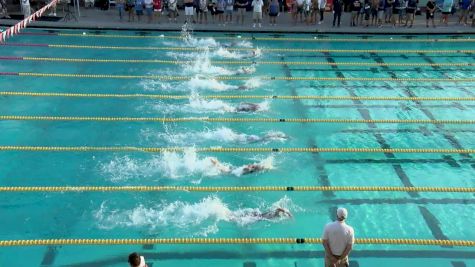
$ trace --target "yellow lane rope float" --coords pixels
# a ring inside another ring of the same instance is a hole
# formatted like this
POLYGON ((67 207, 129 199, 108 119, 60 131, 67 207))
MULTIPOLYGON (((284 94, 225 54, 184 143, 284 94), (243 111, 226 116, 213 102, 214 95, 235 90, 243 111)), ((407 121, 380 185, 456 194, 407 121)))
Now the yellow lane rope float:
MULTIPOLYGON (((247 147, 233 148, 211 147, 205 148, 195 148, 196 152, 222 152, 226 153, 230 152, 235 153, 249 152, 258 153, 274 153, 278 152, 287 153, 293 152, 300 153, 420 153, 471 154, 475 153, 475 149, 441 149, 423 148, 419 149, 411 148, 393 148, 389 149, 377 148, 313 148, 309 147, 301 148, 283 148, 247 147)), ((123 146, 52 146, 0 146, 0 151, 23 151, 46 152, 147 152, 151 153, 174 152, 184 152, 190 148, 178 147, 145 147, 123 146)))
MULTIPOLYGON (((165 244, 169 245, 174 244, 307 244, 318 244, 322 243, 322 238, 295 238, 290 238, 160 238, 138 239, 44 239, 22 240, 0 240, 0 246, 24 246, 79 245, 133 245, 156 244, 165 244)), ((398 239, 376 238, 356 238, 354 243, 361 244, 388 244, 392 245, 445 246, 458 246, 475 247, 475 241, 469 240, 449 240, 427 239, 398 239)))
MULTIPOLYGON (((209 99, 276 99, 289 100, 298 99, 321 100, 366 100, 389 101, 475 101, 475 97, 397 97, 375 96, 331 96, 309 95, 296 96, 290 95, 200 95, 200 98, 209 99)), ((187 95, 175 95, 153 94, 108 94, 86 93, 65 93, 43 92, 26 92, 0 91, 0 96, 16 96, 39 97, 62 97, 95 98, 139 98, 162 99, 188 99, 193 96, 187 95)))
MULTIPOLYGON (((258 64, 269 65, 315 65, 338 66, 369 66, 373 67, 382 66, 408 66, 423 67, 425 66, 430 67, 453 66, 461 67, 466 66, 475 66, 475 63, 376 63, 354 62, 328 62, 322 61, 318 62, 294 61, 285 62, 281 61, 251 61, 247 60, 241 61, 231 61, 213 60, 209 62, 213 64, 244 65, 258 64)), ((83 63, 144 63, 167 64, 176 64, 181 65, 193 63, 193 61, 173 60, 151 60, 129 59, 108 59, 86 58, 61 58, 39 57, 22 57, 23 60, 36 61, 68 62, 83 63)))
MULTIPOLYGON (((257 78, 261 80, 270 80, 293 81, 390 81, 413 82, 475 82, 475 77, 467 78, 403 78, 381 77, 349 77, 345 78, 335 77, 295 77, 279 76, 275 77, 267 76, 256 77, 238 76, 218 76, 212 78, 216 80, 239 81, 248 80, 252 78, 257 78)), ((168 81, 188 81, 192 79, 192 77, 186 76, 155 75, 123 75, 101 74, 86 74, 64 73, 38 73, 20 72, 14 74, 20 76, 36 77, 75 78, 116 79, 148 79, 168 81)))
MULTIPOLYGON (((295 37, 264 37, 230 36, 196 36, 196 38, 211 38, 221 40, 253 40, 276 41, 294 41, 317 42, 388 42, 403 42, 407 43, 418 42, 474 42, 475 39, 468 38, 448 39, 415 39, 389 38, 373 38, 367 39, 345 38, 323 38, 315 37, 311 38, 295 37)), ((65 33, 58 33, 57 36, 80 37, 105 38, 120 38, 143 39, 183 39, 183 36, 173 35, 162 35, 158 36, 150 35, 117 35, 93 34, 85 33, 81 34, 65 33)))
POLYGON ((268 191, 380 191, 403 192, 418 192, 471 193, 475 193, 475 188, 471 187, 467 188, 463 187, 399 187, 377 186, 251 186, 229 187, 182 186, 43 186, 15 187, 0 187, 0 192, 114 192, 118 191, 135 192, 149 192, 153 191, 157 192, 170 191, 208 192, 245 192, 268 191))
MULTIPOLYGON (((398 54, 419 53, 442 54, 464 53, 468 54, 475 53, 475 50, 460 49, 458 50, 446 50, 442 49, 438 50, 407 50, 371 49, 363 49, 359 50, 351 49, 315 49, 293 48, 260 48, 261 51, 274 52, 288 52, 311 53, 377 53, 398 54)), ((204 48, 198 47, 165 47, 153 46, 155 47, 147 46, 107 46, 85 45, 50 44, 46 47, 55 48, 78 49, 100 49, 123 50, 142 50, 165 51, 205 51, 219 48, 208 47, 204 48)), ((255 51, 257 48, 225 48, 229 51, 255 51)))
POLYGON ((237 122, 241 123, 246 122, 257 123, 255 122, 276 123, 281 123, 285 122, 292 123, 362 123, 366 124, 371 123, 400 124, 475 124, 475 120, 429 120, 431 119, 421 120, 418 119, 414 120, 384 119, 365 120, 363 119, 317 119, 295 118, 217 118, 199 117, 177 118, 151 117, 79 117, 57 116, 26 116, 4 115, 0 115, 0 120, 14 120, 37 121, 84 121, 107 122, 159 122, 163 123, 170 122, 237 122))

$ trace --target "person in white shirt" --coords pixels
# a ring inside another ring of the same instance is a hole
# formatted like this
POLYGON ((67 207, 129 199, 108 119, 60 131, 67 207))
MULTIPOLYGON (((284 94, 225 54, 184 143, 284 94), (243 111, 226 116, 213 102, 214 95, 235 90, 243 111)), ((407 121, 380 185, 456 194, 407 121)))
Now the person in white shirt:
POLYGON ((26 18, 30 16, 31 14, 31 9, 29 0, 21 0, 21 6, 22 12, 24 16, 24 18, 26 18))
POLYGON ((329 223, 325 226, 323 236, 323 245, 325 249, 325 267, 349 267, 349 262, 348 255, 352 249, 354 242, 354 231, 351 226, 347 225, 345 221, 348 215, 347 209, 343 208, 337 208, 337 220, 331 223, 329 223))
POLYGON ((323 23, 324 18, 324 14, 327 2, 326 0, 320 0, 318 1, 319 9, 320 19, 318 23, 319 24, 323 23))
POLYGON ((254 22, 253 26, 254 28, 256 27, 256 23, 258 23, 259 27, 261 27, 262 15, 263 0, 253 0, 251 5, 253 6, 253 18, 254 22))

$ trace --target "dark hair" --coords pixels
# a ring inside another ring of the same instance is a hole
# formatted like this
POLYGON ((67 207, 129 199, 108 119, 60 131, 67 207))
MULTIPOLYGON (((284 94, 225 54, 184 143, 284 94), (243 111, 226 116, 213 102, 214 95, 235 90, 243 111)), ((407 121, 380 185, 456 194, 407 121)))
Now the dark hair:
POLYGON ((131 253, 128 258, 128 261, 131 266, 136 267, 140 265, 141 259, 139 254, 135 252, 133 253, 131 253))

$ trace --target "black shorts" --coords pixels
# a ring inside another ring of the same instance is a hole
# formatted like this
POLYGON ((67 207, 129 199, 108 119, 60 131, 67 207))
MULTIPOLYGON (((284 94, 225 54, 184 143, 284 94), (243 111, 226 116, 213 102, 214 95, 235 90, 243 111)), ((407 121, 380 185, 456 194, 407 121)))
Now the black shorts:
POLYGON ((414 14, 415 13, 415 9, 408 9, 410 8, 406 9, 406 13, 409 14, 414 14))
POLYGON ((277 17, 278 15, 278 13, 269 13, 269 16, 272 17, 277 17))
POLYGON ((442 14, 446 15, 450 15, 452 13, 450 12, 442 12, 442 14))
POLYGON ((428 12, 426 12, 426 19, 434 19, 434 13, 428 12))
POLYGON ((222 14, 225 12, 222 10, 217 10, 216 9, 215 14, 222 14))

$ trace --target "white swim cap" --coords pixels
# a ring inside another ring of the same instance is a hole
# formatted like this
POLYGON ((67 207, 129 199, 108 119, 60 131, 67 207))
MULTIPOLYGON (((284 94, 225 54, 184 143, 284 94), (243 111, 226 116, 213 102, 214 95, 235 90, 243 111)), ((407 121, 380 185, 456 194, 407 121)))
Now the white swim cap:
POLYGON ((337 215, 338 219, 346 219, 348 215, 348 211, 344 208, 341 208, 341 207, 337 209, 337 215))

